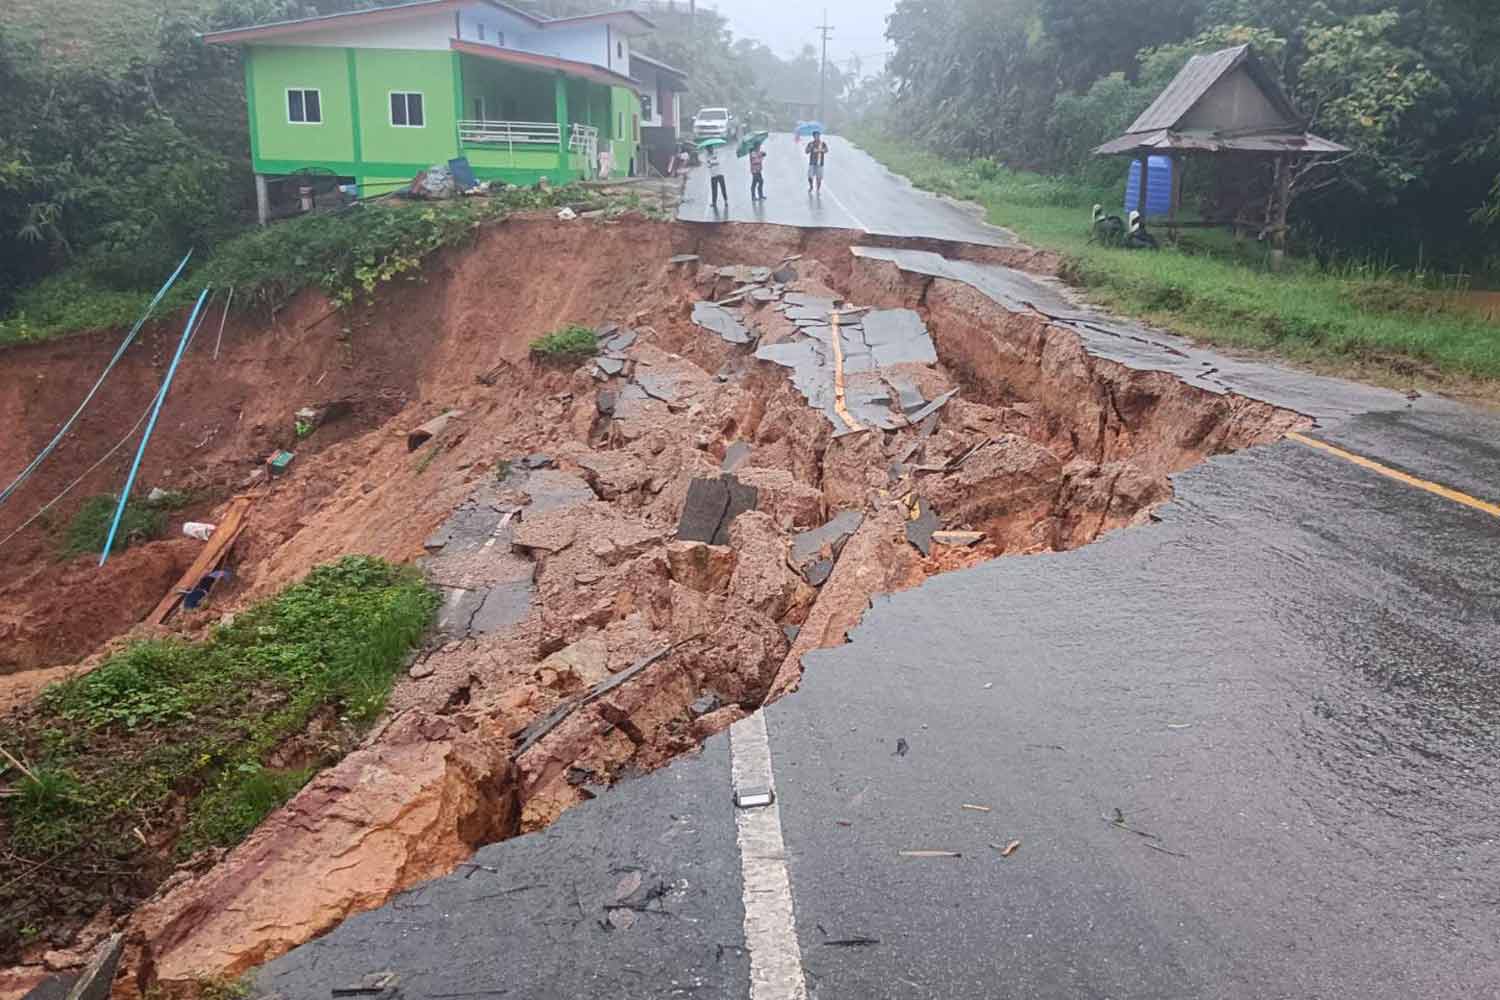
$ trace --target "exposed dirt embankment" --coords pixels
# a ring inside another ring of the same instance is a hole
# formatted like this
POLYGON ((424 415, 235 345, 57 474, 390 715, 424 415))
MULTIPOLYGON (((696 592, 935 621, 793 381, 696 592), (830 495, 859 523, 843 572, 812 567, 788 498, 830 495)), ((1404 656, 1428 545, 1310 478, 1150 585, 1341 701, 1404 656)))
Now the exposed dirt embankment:
MULTIPOLYGON (((914 279, 849 254, 857 234, 743 226, 698 227, 633 221, 608 225, 536 219, 498 225, 359 315, 346 336, 310 296, 262 331, 233 323, 218 367, 199 352, 188 362, 168 444, 148 462, 146 482, 236 485, 291 428, 295 409, 339 397, 351 412, 301 443, 291 472, 262 486, 237 556, 238 590, 177 626, 191 632, 244 599, 280 588, 320 562, 355 551, 426 564, 447 596, 441 636, 391 696, 392 719, 224 857, 197 858, 134 914, 117 995, 192 990, 199 976, 236 975, 465 860, 475 847, 545 825, 618 779, 658 767, 797 683, 803 652, 842 641, 874 596, 997 556, 1066 550, 1143 519, 1171 494, 1167 476, 1212 454, 1276 438, 1298 416, 1090 358, 1072 334, 1002 308, 963 285, 914 279), (531 340, 566 323, 611 324, 600 364, 539 365, 528 356, 531 340), (704 523, 692 510, 728 473, 740 507, 704 523), (695 302, 727 300, 734 327, 719 336, 692 321, 695 302), (407 430, 450 409, 461 415, 411 454, 407 430), (766 348, 810 362, 794 369, 755 356, 766 348), (241 369, 232 384, 221 370, 232 344, 241 369), (850 307, 917 312, 879 317, 850 307)), ((111 406, 144 406, 157 366, 135 356, 111 406)), ((73 471, 113 442, 113 431, 97 425, 56 464, 73 471)), ((94 914, 61 913, 54 949, 94 914)), ((66 414, 61 402, 28 437, 34 445, 66 414)), ((0 468, 23 462, 25 449, 7 444, 0 468)), ((16 555, 0 551, 0 575, 18 572, 16 555)), ((118 633, 134 623, 124 609, 107 622, 118 633)), ((64 355, 20 354, 22 367, 64 355)), ((80 636, 75 657, 98 640, 80 636)))

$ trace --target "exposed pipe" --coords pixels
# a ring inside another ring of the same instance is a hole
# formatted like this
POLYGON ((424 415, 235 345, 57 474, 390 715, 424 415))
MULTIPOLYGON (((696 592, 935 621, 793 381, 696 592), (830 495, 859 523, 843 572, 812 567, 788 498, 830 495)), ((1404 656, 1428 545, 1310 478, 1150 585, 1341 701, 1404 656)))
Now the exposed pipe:
POLYGON ((169 388, 189 341, 193 335, 199 314, 211 290, 206 287, 201 293, 189 318, 178 346, 155 401, 140 445, 133 461, 119 500, 100 558, 99 567, 103 566, 107 560, 142 460, 169 388))
POLYGON ((126 351, 161 300, 177 280, 192 254, 191 249, 150 302, 141 316, 118 347, 113 357, 85 398, 54 437, 10 485, 0 492, 0 504, 4 503, 20 485, 24 483, 56 448, 91 401, 107 377, 126 351))

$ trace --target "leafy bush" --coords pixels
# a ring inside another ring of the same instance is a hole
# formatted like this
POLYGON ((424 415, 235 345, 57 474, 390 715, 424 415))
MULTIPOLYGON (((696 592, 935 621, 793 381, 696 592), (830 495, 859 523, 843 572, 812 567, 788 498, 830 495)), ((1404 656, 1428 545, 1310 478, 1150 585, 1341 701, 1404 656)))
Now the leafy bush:
POLYGON ((530 346, 532 355, 543 361, 568 362, 594 356, 598 351, 597 337, 593 329, 574 324, 549 333, 533 341, 530 346))
POLYGON ((18 726, 0 725, 0 744, 40 761, 35 773, 50 775, 45 789, 5 801, 12 845, 22 851, 87 850, 118 858, 131 857, 139 847, 129 830, 182 822, 175 803, 185 803, 185 821, 176 848, 183 855, 204 846, 233 844, 300 787, 379 714, 407 651, 421 638, 438 601, 416 571, 358 555, 316 569, 301 582, 241 614, 203 641, 156 640, 133 643, 91 672, 50 688, 18 726), (315 714, 338 720, 330 744, 314 747, 314 761, 290 770, 268 765, 272 752, 304 732, 315 714))
MULTIPOLYGON (((98 495, 87 499, 71 520, 65 534, 62 553, 67 558, 90 552, 102 553, 118 503, 118 496, 98 495)), ((163 537, 167 526, 167 516, 164 512, 132 499, 127 501, 110 553, 119 552, 130 545, 163 537)))

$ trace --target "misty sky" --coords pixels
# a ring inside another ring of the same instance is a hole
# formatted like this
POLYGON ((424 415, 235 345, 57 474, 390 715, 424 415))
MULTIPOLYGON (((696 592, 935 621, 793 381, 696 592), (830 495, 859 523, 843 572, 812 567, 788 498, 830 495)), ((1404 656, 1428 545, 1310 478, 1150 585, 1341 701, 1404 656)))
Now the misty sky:
POLYGON ((829 58, 846 68, 850 56, 858 54, 867 73, 880 68, 882 55, 890 44, 884 39, 885 19, 895 5, 896 0, 699 0, 700 8, 715 8, 728 18, 736 37, 757 37, 781 55, 794 54, 805 43, 818 44, 816 27, 826 6, 829 21, 835 28, 829 42, 829 58))

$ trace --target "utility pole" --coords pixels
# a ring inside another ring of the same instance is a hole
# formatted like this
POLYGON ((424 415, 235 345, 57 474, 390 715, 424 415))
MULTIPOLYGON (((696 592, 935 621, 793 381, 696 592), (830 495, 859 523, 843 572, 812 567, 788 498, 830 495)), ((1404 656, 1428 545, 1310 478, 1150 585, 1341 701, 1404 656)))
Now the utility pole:
POLYGON ((820 120, 826 129, 828 125, 826 104, 827 64, 827 49, 829 37, 834 29, 828 22, 828 13, 825 7, 823 22, 818 28, 822 39, 822 55, 820 67, 820 90, 819 113, 820 120))

